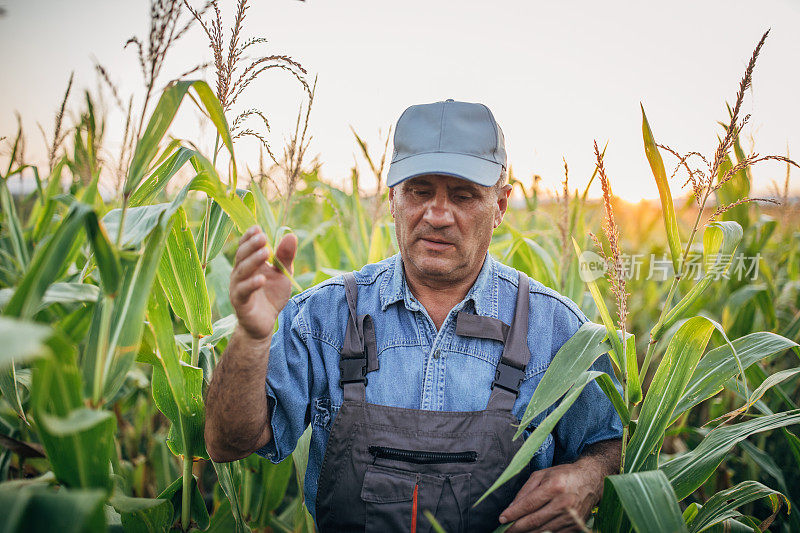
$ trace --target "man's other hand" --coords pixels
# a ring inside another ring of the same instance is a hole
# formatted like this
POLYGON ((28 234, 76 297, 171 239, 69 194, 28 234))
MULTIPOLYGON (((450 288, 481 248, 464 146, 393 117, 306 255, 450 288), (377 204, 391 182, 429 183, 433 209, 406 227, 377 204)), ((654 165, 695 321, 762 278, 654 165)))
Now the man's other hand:
POLYGON ((291 293, 291 282, 278 264, 283 265, 290 275, 294 269, 292 265, 297 248, 297 238, 294 234, 285 235, 276 248, 272 264, 268 263, 268 251, 265 246, 267 242, 263 231, 257 226, 252 226, 245 232, 240 240, 233 269, 230 277, 229 296, 238 320, 238 325, 248 337, 259 342, 270 338, 278 315, 287 303, 291 293))
POLYGON ((515 533, 535 531, 551 531, 556 532, 581 530, 574 517, 579 517, 582 521, 587 518, 592 508, 599 500, 602 489, 603 477, 599 470, 588 465, 579 463, 573 463, 555 466, 534 472, 523 486, 513 501, 500 515, 506 518, 503 523, 517 520, 505 533, 515 533))
POLYGON ((576 462, 559 465, 533 472, 512 502, 501 514, 505 519, 501 524, 517 520, 505 533, 536 532, 544 532, 579 531, 586 528, 583 523, 588 517, 592 508, 598 503, 602 495, 604 480, 606 476, 618 473, 622 446, 621 438, 597 442, 587 447, 576 462))

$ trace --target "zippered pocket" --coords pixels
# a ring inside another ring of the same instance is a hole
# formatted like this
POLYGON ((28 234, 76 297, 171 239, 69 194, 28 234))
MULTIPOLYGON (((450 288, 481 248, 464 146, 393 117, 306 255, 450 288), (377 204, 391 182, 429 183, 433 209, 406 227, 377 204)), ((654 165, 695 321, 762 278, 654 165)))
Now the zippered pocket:
POLYGON ((473 463, 477 461, 477 451, 449 452, 440 452, 402 449, 384 446, 377 446, 373 445, 368 448, 368 452, 376 458, 390 459, 400 461, 418 464, 468 463, 473 463))

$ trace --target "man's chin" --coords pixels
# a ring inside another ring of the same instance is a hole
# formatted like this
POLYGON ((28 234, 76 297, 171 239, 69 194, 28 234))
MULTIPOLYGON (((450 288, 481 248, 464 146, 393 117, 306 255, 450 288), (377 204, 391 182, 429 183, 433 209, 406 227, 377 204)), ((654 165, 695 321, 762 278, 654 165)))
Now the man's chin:
POLYGON ((451 277, 458 266, 455 261, 451 258, 439 256, 435 256, 428 254, 420 254, 415 259, 415 263, 422 274, 434 278, 447 278, 451 277))

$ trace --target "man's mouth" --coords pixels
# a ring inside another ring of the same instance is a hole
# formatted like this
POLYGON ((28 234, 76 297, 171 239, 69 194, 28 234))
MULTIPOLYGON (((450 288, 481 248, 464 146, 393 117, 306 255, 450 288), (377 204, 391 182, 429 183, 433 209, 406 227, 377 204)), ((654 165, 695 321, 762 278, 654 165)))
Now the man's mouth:
POLYGON ((442 239, 436 238, 421 238, 425 243, 432 247, 441 249, 453 245, 453 243, 442 239))

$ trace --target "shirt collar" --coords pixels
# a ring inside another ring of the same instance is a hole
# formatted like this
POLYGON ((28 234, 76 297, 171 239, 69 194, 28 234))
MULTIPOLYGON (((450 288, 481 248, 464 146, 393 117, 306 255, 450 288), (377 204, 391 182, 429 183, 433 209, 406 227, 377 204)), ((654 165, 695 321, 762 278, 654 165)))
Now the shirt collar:
MULTIPOLYGON (((498 318, 498 288, 495 259, 487 252, 482 268, 475 282, 458 307, 463 309, 470 300, 474 303, 475 314, 498 318)), ((399 301, 403 301, 406 308, 411 311, 421 310, 421 305, 410 291, 406 282, 401 255, 396 253, 388 274, 381 286, 380 295, 382 310, 386 310, 388 306, 399 301)))

